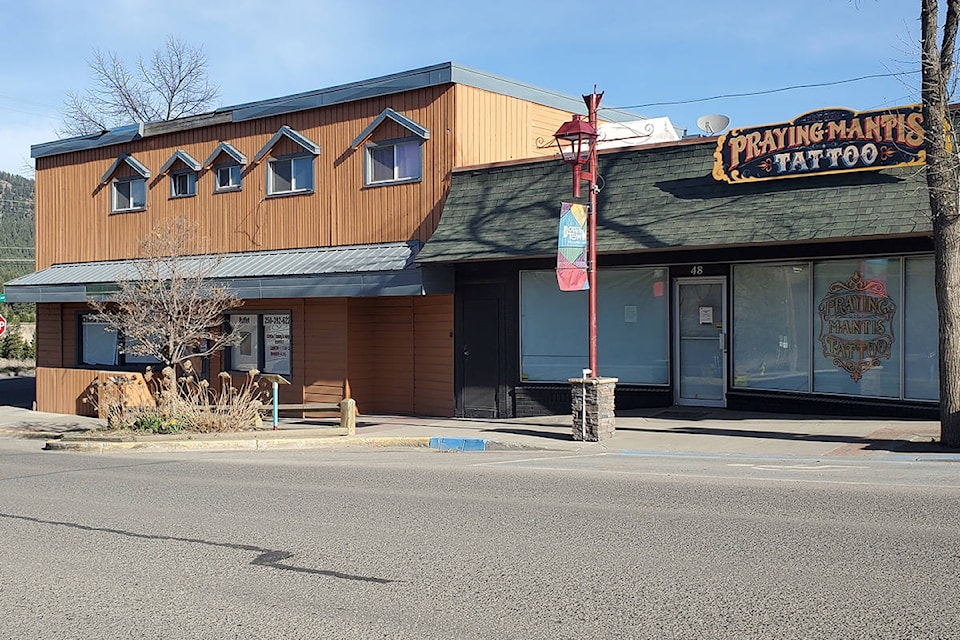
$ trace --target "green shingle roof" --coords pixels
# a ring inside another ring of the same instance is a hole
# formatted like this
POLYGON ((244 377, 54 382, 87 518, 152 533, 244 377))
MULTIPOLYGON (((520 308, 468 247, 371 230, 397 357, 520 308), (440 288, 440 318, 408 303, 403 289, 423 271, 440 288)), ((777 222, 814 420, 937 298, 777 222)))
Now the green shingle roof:
MULTIPOLYGON (((929 234, 931 228, 923 168, 912 167, 739 184, 718 183, 711 175, 715 142, 709 141, 606 153, 600 156, 601 191, 598 200, 598 253, 762 244, 788 244, 796 242, 929 234)), ((560 201, 571 201, 572 171, 558 159, 455 172, 438 229, 418 256, 417 262, 446 262, 555 256, 560 201)))

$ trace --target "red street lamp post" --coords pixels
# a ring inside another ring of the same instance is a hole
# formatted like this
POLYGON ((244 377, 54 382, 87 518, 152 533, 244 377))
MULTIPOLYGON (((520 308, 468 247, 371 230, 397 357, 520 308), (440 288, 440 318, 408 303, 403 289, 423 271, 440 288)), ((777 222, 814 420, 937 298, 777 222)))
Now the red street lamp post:
POLYGON ((564 123, 555 134, 557 144, 564 161, 573 167, 573 196, 578 199, 581 195, 581 180, 587 180, 589 185, 588 236, 588 257, 587 264, 588 286, 589 365, 591 378, 597 378, 597 329, 596 236, 597 204, 597 144, 598 133, 597 108, 604 93, 597 93, 595 86, 592 94, 583 96, 588 112, 588 121, 584 122, 579 115, 574 115, 571 121, 564 123), (583 170, 583 164, 587 164, 587 171, 583 170))

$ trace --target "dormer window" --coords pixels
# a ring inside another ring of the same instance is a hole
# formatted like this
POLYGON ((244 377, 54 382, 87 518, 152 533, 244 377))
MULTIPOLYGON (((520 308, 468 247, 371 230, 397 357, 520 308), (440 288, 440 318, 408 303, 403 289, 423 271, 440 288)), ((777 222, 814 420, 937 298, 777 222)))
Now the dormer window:
POLYGON ((313 173, 314 159, 312 155, 287 158, 273 159, 268 162, 268 173, 267 194, 274 195, 302 192, 308 192, 313 190, 313 173))
POLYGON ((420 138, 407 138, 407 139, 378 142, 370 142, 365 145, 366 153, 366 184, 380 184, 394 182, 416 181, 420 180, 422 171, 421 142, 420 138))
POLYGON ((215 174, 216 178, 215 191, 220 192, 220 191, 239 190, 242 185, 242 166, 239 164, 229 164, 215 167, 215 174))
POLYGON ((355 138, 351 146, 355 149, 364 144, 364 185, 371 186, 415 182, 422 179, 422 152, 423 142, 431 137, 428 129, 394 110, 387 108, 365 127, 363 131, 355 138), (396 138, 398 130, 404 137, 396 138))
POLYGON ((315 158, 320 152, 320 146, 284 124, 254 157, 254 164, 267 157, 267 171, 266 192, 268 196, 275 196, 312 193, 314 189, 314 172, 315 158))
POLYGON ((171 197, 186 197, 196 195, 197 173, 192 171, 171 173, 170 179, 171 189, 171 197))
POLYGON ((214 193, 234 191, 239 191, 242 187, 243 168, 247 163, 247 157, 228 142, 221 142, 202 165, 207 168, 213 168, 215 180, 214 193))
POLYGON ((170 198, 176 198, 196 196, 197 177, 201 167, 200 163, 183 150, 177 150, 167 161, 160 170, 161 175, 169 171, 170 189, 170 198))
POLYGON ((101 178, 100 185, 105 186, 109 181, 111 192, 110 204, 112 213, 118 213, 144 210, 146 206, 147 192, 147 180, 151 175, 150 170, 144 165, 128 154, 121 154, 110 166, 101 178))
POLYGON ((146 205, 146 179, 138 177, 130 177, 128 178, 121 178, 113 181, 112 186, 112 212, 122 212, 135 211, 145 209, 146 205))

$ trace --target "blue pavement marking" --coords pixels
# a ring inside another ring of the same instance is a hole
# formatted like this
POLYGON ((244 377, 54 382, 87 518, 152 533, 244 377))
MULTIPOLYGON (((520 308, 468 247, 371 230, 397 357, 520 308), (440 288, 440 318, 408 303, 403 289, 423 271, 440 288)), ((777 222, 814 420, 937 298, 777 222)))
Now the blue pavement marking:
POLYGON ((479 438, 447 437, 432 437, 429 444, 430 448, 445 451, 486 451, 488 440, 479 438))

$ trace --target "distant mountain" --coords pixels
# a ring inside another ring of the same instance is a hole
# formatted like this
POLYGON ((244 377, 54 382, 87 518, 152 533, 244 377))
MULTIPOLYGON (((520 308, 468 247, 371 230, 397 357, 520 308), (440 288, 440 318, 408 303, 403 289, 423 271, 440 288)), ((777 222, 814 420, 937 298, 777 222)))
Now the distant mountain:
POLYGON ((0 284, 33 271, 34 243, 34 180, 21 176, 0 171, 0 284))

